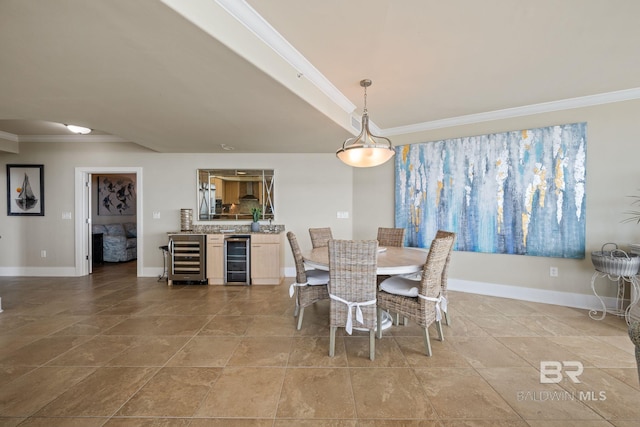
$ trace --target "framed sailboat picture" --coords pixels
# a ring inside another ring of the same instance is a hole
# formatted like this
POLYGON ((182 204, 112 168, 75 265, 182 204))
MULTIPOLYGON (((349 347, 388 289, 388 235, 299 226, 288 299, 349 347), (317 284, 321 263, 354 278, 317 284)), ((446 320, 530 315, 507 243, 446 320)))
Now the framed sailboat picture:
POLYGON ((7 214, 10 216, 44 216, 44 165, 7 164, 7 214))

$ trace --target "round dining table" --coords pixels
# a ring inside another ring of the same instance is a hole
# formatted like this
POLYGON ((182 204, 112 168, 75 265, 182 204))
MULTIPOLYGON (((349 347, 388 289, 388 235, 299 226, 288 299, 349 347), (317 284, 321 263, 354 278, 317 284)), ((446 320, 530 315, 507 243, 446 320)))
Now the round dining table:
MULTIPOLYGON (((377 275, 392 275, 418 273, 422 271, 428 253, 428 249, 405 247, 379 247, 377 261, 377 275)), ((318 247, 303 253, 303 259, 306 266, 320 270, 329 271, 329 264, 328 247, 318 247)), ((384 330, 392 326, 392 319, 389 313, 384 312, 381 328, 384 330)), ((362 330, 361 328, 353 327, 356 330, 362 330)))
MULTIPOLYGON (((377 262, 377 275, 392 275, 416 273, 422 271, 428 253, 428 249, 408 247, 379 247, 377 262)), ((328 247, 319 247, 302 253, 304 262, 308 267, 326 271, 329 271, 328 247)))

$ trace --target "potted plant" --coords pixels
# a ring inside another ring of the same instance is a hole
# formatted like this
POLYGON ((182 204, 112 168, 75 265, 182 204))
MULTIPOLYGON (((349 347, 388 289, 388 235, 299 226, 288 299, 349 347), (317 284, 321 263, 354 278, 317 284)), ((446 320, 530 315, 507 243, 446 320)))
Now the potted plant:
POLYGON ((255 207, 251 209, 251 212, 253 217, 253 221, 251 224, 251 231, 255 232, 260 231, 260 226, 259 222, 258 222, 260 218, 262 213, 261 208, 255 207))
MULTIPOLYGON (((635 222, 640 225, 640 211, 636 210, 630 210, 623 213, 629 216, 622 222, 635 222)), ((634 195, 636 196, 627 196, 633 199, 631 203, 632 206, 636 206, 640 205, 640 196, 634 195)))

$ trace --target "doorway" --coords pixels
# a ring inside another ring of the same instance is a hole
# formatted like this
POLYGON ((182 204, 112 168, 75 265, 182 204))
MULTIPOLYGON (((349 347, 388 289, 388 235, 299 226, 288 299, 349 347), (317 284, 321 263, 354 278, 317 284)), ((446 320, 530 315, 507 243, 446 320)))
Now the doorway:
POLYGON ((135 213, 137 232, 137 244, 136 273, 137 277, 143 276, 144 267, 143 263, 144 245, 142 202, 142 168, 138 167, 77 167, 75 172, 75 267, 77 276, 84 276, 89 274, 92 269, 91 243, 92 237, 92 212, 97 207, 92 205, 92 175, 135 175, 136 213, 135 213))

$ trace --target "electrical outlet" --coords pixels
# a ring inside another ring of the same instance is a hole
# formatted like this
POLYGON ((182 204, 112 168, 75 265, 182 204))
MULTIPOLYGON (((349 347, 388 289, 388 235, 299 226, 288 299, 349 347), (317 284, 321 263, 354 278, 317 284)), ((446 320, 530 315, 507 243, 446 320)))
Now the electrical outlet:
POLYGON ((46 258, 47 254, 46 255, 46 250, 41 250, 41 258, 46 258))
POLYGON ((153 214, 153 219, 160 219, 160 212, 158 211, 154 211, 153 214))
POLYGON ((549 273, 551 277, 558 277, 558 268, 556 267, 550 267, 550 269, 549 273))

